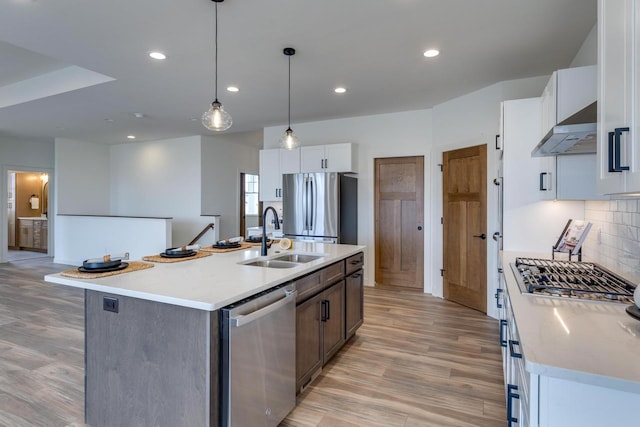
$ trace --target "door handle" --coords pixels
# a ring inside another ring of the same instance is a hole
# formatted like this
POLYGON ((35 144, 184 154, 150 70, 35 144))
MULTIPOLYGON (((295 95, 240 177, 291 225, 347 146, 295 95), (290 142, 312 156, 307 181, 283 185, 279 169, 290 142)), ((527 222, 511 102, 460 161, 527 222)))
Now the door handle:
POLYGON ((499 241, 497 240, 501 237, 500 232, 495 232, 492 237, 493 237, 494 242, 495 241, 499 241))
POLYGON ((473 237, 483 239, 481 240, 485 240, 487 236, 485 235, 487 234, 482 233, 484 234, 478 235, 473 235, 473 237))
POLYGON ((422 226, 419 226, 417 227, 418 231, 422 231, 422 226))

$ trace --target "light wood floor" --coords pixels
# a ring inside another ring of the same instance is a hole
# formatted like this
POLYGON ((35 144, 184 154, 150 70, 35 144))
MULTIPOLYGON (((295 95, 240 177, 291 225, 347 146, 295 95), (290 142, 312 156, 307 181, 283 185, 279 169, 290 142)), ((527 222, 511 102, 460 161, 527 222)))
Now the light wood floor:
MULTIPOLYGON (((313 385, 298 397, 298 405, 280 426, 344 427, 355 426, 444 426, 505 426, 506 415, 497 321, 464 307, 410 290, 403 291, 365 288, 365 322, 356 335, 333 359, 313 385)), ((52 264, 50 258, 0 264, 0 426, 83 426, 83 346, 83 290, 44 283, 42 275, 63 270, 66 266, 52 264)))

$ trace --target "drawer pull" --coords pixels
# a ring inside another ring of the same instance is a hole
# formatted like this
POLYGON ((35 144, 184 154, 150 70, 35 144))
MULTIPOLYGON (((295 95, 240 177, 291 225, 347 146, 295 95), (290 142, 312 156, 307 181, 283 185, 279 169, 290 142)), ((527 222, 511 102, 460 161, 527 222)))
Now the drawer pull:
POLYGON ((503 291, 503 289, 498 288, 494 296, 495 296, 496 301, 496 304, 497 308, 503 308, 503 305, 499 303, 500 297, 500 295, 503 291))
POLYGON ((522 353, 519 353, 514 350, 514 346, 519 346, 520 342, 517 340, 509 340, 509 349, 511 357, 516 358, 522 359, 523 356, 522 353))
POLYGON ((500 338, 500 343, 501 347, 507 347, 507 342, 504 335, 504 330, 503 328, 507 326, 507 320, 503 319, 501 319, 500 322, 500 330, 499 334, 500 338))
POLYGON ((514 407, 512 401, 513 398, 518 399, 521 397, 518 393, 514 393, 514 391, 518 391, 518 386, 514 385, 508 384, 507 389, 507 415, 508 423, 509 427, 511 427, 512 423, 518 423, 518 418, 513 416, 513 409, 514 407))

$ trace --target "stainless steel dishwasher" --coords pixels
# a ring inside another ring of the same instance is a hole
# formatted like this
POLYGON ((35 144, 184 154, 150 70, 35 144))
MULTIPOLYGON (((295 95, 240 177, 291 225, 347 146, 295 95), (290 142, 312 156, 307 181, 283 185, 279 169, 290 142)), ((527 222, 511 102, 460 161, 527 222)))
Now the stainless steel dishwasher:
POLYGON ((296 317, 295 312, 295 303, 297 292, 294 285, 286 285, 263 292, 255 296, 221 309, 222 320, 221 385, 221 425, 231 427, 246 427, 277 426, 295 406, 295 353, 296 349, 295 334, 296 317))

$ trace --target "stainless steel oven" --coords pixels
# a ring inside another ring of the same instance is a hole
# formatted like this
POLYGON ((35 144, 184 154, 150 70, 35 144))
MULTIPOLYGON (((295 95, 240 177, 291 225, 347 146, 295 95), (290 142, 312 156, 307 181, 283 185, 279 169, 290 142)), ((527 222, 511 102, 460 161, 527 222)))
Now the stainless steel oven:
POLYGON ((266 291, 253 297, 221 309, 222 342, 221 363, 222 392, 221 407, 222 426, 276 427, 295 406, 295 345, 295 303, 297 292, 294 285, 287 285, 266 291))

